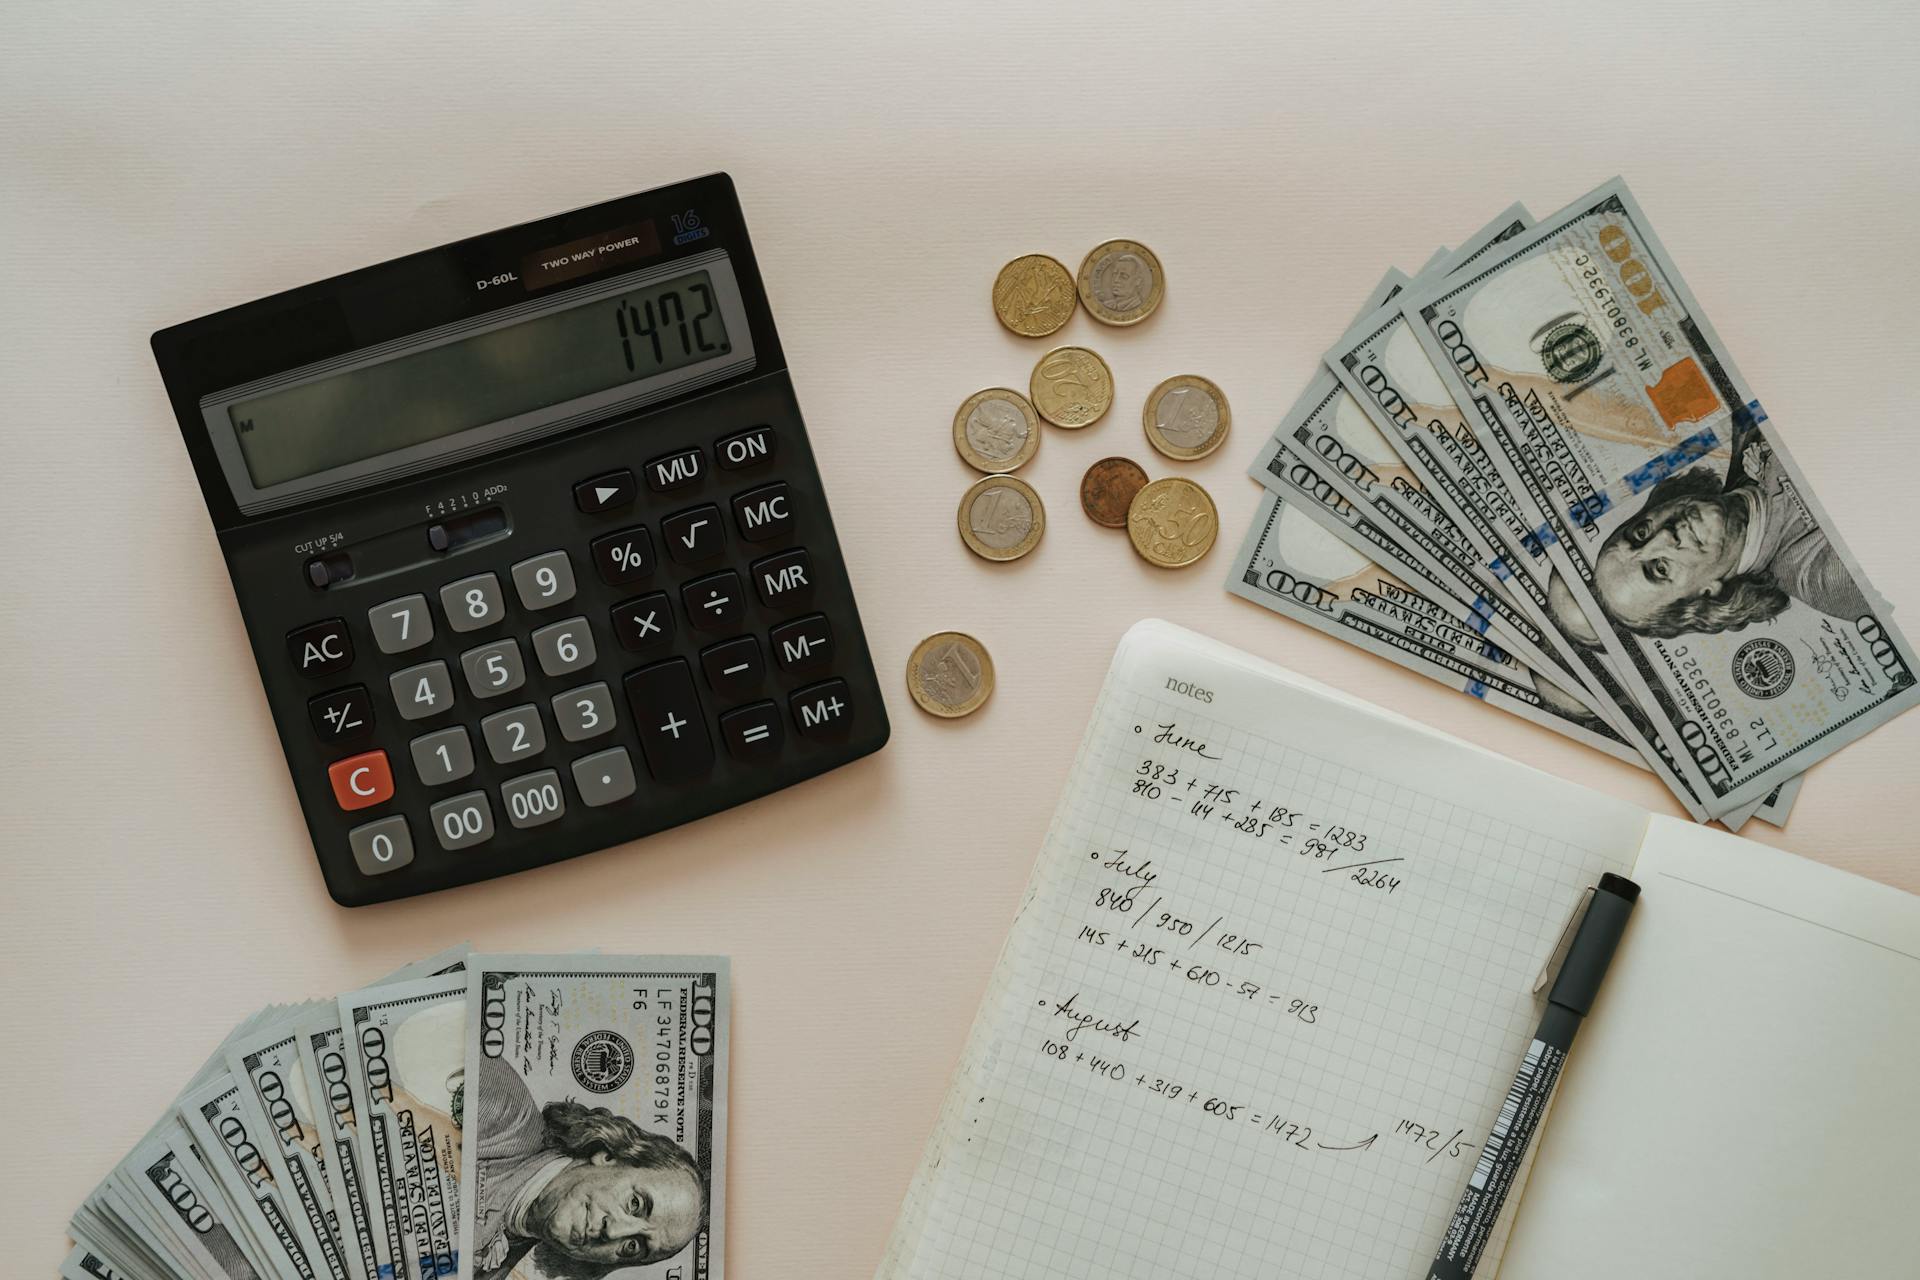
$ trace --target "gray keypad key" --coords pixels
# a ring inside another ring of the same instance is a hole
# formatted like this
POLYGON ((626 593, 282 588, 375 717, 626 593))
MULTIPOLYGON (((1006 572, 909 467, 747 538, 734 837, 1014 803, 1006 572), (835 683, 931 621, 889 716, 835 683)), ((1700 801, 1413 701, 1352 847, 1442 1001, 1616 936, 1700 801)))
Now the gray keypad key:
POLYGON ((484 791, 472 791, 438 802, 430 810, 430 820, 441 846, 449 851, 467 848, 489 841, 494 834, 494 821, 488 796, 484 791))
POLYGON ((574 781, 584 803, 590 807, 600 807, 623 800, 634 794, 636 788, 635 775, 629 754, 625 748, 613 748, 574 761, 571 766, 574 781))
POLYGON ((546 769, 504 782, 501 787, 501 796, 511 825, 517 829, 533 828, 559 819, 565 813, 565 799, 557 770, 546 769))
POLYGON ((474 771, 474 756, 470 737, 465 727, 453 726, 414 739, 409 743, 411 757, 418 777, 425 786, 437 786, 466 777, 474 771))
POLYGON ((434 635, 434 626, 427 599, 423 594, 414 594, 385 602, 368 610, 369 623, 378 649, 385 654, 396 654, 413 650, 430 642, 434 635))
POLYGON ((525 681, 524 665, 517 642, 512 639, 503 639, 467 651, 459 657, 467 683, 476 697, 489 698, 500 696, 519 689, 525 681))
POLYGON ((498 623, 504 616, 504 601, 496 574, 486 573, 460 579, 441 587, 439 593, 443 610, 452 629, 459 633, 472 632, 498 623))
POLYGON ((406 866, 413 860, 414 850, 409 827, 405 816, 393 815, 352 829, 348 834, 353 857, 362 874, 372 876, 383 874, 406 866))
POLYGON ((539 610, 555 606, 573 598, 576 590, 576 583, 568 554, 563 550, 555 550, 522 561, 512 566, 511 575, 521 604, 528 610, 539 610))
POLYGON ((454 692, 447 663, 437 660, 398 671, 389 677, 390 689, 400 716, 406 720, 420 720, 447 710, 454 704, 454 692))
POLYGON ((562 738, 568 742, 580 742, 604 735, 616 727, 614 704, 607 683, 599 682, 566 691, 551 698, 551 706, 562 738))
POLYGON ((490 756, 495 763, 505 764, 535 756, 545 749, 546 739, 537 707, 531 703, 506 710, 484 718, 480 726, 490 756))
POLYGON ((560 676, 587 668, 595 662, 597 655, 590 625, 585 617, 575 617, 537 629, 532 634, 531 639, 540 668, 547 676, 560 676))

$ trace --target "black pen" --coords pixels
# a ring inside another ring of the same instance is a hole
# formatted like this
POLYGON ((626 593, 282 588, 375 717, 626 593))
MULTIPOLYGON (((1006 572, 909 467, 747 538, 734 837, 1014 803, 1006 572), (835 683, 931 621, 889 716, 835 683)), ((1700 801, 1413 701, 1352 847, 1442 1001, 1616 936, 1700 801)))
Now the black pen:
POLYGON ((1599 989, 1640 890, 1636 882, 1605 872, 1593 895, 1550 992, 1546 1011, 1516 1075, 1429 1271, 1427 1280, 1470 1280, 1563 1067, 1568 1050, 1599 989))

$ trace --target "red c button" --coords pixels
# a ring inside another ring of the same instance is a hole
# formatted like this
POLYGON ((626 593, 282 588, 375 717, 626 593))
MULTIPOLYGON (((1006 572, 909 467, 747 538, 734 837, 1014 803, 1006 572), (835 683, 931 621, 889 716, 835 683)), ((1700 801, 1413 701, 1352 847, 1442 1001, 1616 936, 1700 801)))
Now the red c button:
POLYGON ((352 811, 376 805, 392 797, 394 788, 387 754, 382 750, 374 750, 340 760, 329 766, 328 774, 336 800, 343 810, 352 811))

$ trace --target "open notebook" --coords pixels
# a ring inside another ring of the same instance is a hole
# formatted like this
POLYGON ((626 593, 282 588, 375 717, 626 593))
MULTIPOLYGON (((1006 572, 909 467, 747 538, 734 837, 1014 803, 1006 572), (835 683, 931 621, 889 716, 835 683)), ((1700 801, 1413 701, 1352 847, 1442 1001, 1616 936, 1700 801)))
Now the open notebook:
POLYGON ((1607 870, 1639 879, 1644 891, 1606 987, 1574 1050, 1523 1193, 1516 1193, 1478 1274, 1507 1278, 1911 1275, 1910 1210, 1920 1191, 1920 899, 1734 838, 1645 812, 1522 766, 1165 623, 1143 622, 1124 637, 878 1273, 879 1280, 1262 1276, 1396 1280, 1425 1272, 1540 1015, 1533 985, 1583 890, 1607 870))

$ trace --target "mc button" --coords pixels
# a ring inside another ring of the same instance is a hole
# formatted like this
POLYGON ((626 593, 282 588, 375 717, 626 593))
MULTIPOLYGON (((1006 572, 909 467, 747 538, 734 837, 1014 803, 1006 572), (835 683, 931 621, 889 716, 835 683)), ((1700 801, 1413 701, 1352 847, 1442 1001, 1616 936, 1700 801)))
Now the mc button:
POLYGON ((790 533, 794 522, 788 487, 785 483, 773 483, 733 497, 732 502, 736 525, 742 538, 749 542, 762 542, 783 539, 790 533))
POLYGON ((343 618, 334 618, 310 624, 289 633, 287 641, 290 658, 301 675, 311 678, 317 678, 337 672, 351 665, 354 657, 352 641, 343 618))

